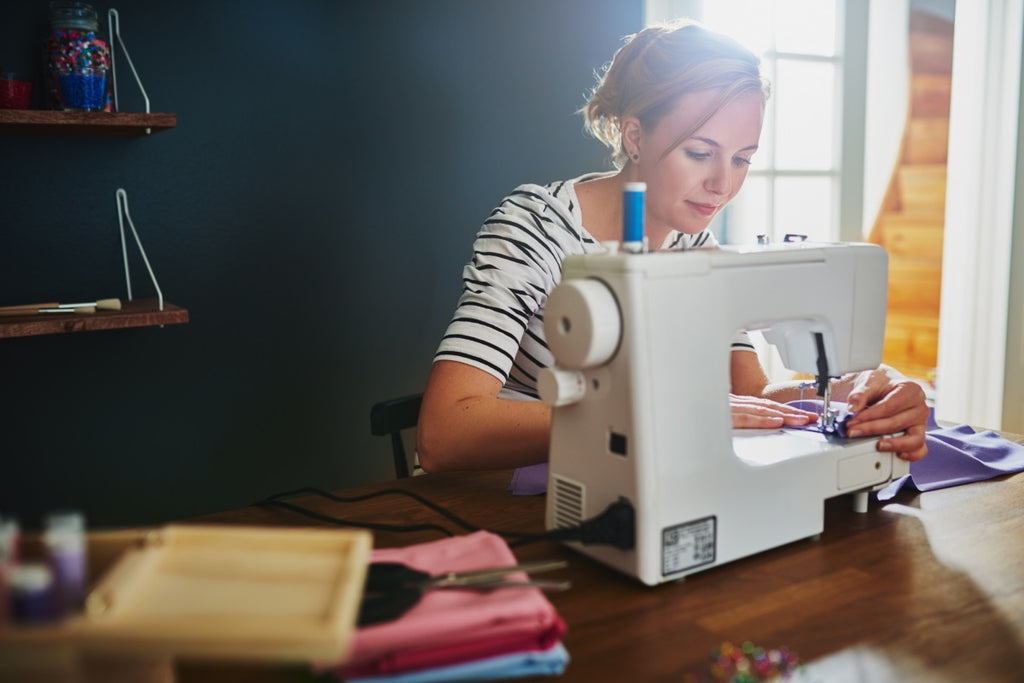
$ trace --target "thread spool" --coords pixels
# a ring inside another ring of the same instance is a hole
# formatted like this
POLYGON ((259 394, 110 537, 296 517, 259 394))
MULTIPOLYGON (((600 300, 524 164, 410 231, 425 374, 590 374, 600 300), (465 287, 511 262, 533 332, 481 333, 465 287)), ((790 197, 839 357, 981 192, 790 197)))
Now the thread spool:
POLYGON ((644 238, 644 204, 646 189, 646 183, 640 182, 626 182, 623 187, 623 230, 622 251, 637 253, 643 252, 644 238))

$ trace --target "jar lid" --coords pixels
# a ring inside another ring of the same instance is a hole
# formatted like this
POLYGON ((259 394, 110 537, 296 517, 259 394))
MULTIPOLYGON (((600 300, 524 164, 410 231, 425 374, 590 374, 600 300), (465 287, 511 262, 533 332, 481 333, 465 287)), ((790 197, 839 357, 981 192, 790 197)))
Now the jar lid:
POLYGON ((53 27, 86 29, 94 31, 98 29, 98 14, 91 4, 74 0, 51 0, 49 7, 50 22, 53 27))
POLYGON ((16 593, 29 593, 48 589, 52 582, 52 571, 47 565, 40 563, 27 563, 14 566, 8 577, 9 588, 16 593))
POLYGON ((83 513, 77 510, 58 510, 48 514, 45 519, 45 526, 48 531, 59 530, 64 531, 83 532, 85 527, 85 517, 83 513))

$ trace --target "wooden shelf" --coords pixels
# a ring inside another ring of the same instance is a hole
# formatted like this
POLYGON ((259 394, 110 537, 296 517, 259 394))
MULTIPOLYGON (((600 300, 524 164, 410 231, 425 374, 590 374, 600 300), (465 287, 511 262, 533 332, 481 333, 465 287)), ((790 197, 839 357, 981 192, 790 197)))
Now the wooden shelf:
POLYGON ((164 310, 158 310, 158 299, 139 299, 131 301, 122 301, 122 310, 116 311, 101 310, 91 314, 81 313, 58 313, 0 317, 0 338, 7 338, 104 330, 186 323, 188 322, 188 310, 164 302, 164 310))
POLYGON ((144 136, 152 132, 158 132, 176 127, 176 115, 171 113, 145 113, 66 111, 36 110, 0 110, 0 133, 9 134, 64 135, 121 137, 144 136))

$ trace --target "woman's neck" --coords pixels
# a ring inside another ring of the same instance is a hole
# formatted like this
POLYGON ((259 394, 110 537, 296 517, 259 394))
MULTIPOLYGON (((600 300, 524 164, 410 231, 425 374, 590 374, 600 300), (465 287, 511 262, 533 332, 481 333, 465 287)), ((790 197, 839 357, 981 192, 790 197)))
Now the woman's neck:
MULTIPOLYGON (((622 240, 623 207, 623 187, 625 183, 635 180, 626 168, 615 174, 601 177, 576 185, 576 194, 579 201, 583 225, 598 242, 622 240)), ((645 232, 650 249, 659 248, 671 230, 671 226, 654 224, 645 215, 645 232)))

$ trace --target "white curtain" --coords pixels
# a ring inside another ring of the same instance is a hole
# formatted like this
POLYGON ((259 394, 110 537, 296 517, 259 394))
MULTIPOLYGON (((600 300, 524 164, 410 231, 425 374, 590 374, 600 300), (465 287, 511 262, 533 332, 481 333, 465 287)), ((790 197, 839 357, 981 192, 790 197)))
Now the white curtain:
POLYGON ((973 0, 956 2, 951 102, 936 411, 937 419, 996 429, 1001 428, 1007 330, 1007 317, 1020 89, 1024 0, 973 0))

